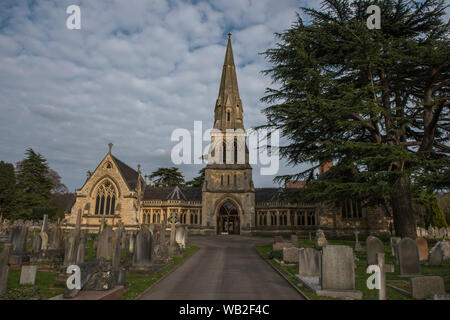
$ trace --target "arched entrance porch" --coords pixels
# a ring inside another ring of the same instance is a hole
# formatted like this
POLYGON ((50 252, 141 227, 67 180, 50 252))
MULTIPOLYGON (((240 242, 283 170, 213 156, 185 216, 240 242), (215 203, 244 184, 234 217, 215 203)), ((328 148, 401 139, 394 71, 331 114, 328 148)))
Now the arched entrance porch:
POLYGON ((218 210, 217 219, 217 234, 240 234, 240 223, 238 207, 234 203, 230 201, 225 201, 218 210))

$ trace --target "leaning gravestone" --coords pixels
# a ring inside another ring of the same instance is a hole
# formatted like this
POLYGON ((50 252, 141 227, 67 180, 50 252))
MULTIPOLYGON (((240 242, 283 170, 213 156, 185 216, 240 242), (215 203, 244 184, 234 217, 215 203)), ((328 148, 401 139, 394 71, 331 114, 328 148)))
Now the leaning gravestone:
POLYGON ((442 251, 443 256, 443 260, 449 260, 450 258, 450 242, 448 241, 438 241, 435 245, 431 250, 432 250, 437 247, 440 247, 442 251))
POLYGON ((428 260, 428 250, 429 252, 428 245, 426 239, 420 237, 416 239, 416 243, 418 247, 419 257, 420 261, 424 261, 428 260))
POLYGON ((298 263, 299 257, 299 249, 296 247, 292 247, 288 248, 283 248, 283 262, 289 264, 298 263))
POLYGON ((4 294, 6 292, 8 279, 9 269, 9 259, 10 253, 12 249, 12 245, 9 243, 5 243, 3 249, 0 253, 0 294, 4 294))
POLYGON ((377 263, 377 253, 384 253, 384 245, 382 241, 376 237, 374 236, 369 236, 366 240, 366 245, 367 261, 367 265, 376 265, 377 263))
POLYGON ((398 245, 399 254, 400 276, 415 276, 420 275, 420 265, 419 254, 417 245, 415 241, 409 238, 403 238, 398 245))
POLYGON ((40 232, 39 235, 41 239, 41 250, 47 250, 48 248, 48 236, 46 232, 40 232))
POLYGON ((48 249, 51 250, 60 250, 64 248, 64 243, 63 236, 61 228, 57 225, 56 224, 51 228, 50 235, 48 241, 48 249))
POLYGON ((177 228, 176 226, 175 240, 183 250, 186 246, 187 231, 187 227, 182 226, 178 226, 177 228))
POLYGON ((298 264, 299 262, 299 275, 302 276, 312 277, 316 276, 319 277, 321 273, 321 252, 313 248, 300 248, 298 253, 299 257, 298 264))
POLYGON ((111 226, 106 226, 103 230, 99 235, 98 237, 97 252, 97 258, 101 258, 102 257, 108 260, 112 259, 114 252, 114 240, 116 237, 116 235, 111 226))
POLYGON ((416 299, 425 299, 435 295, 440 295, 445 293, 444 281, 442 277, 436 276, 425 276, 423 277, 415 277, 411 278, 411 289, 412 297, 416 299))
POLYGON ((65 240, 64 261, 63 265, 67 267, 67 266, 77 264, 78 246, 79 248, 80 240, 80 231, 79 229, 75 229, 67 236, 65 240))
POLYGON ((36 276, 37 272, 37 266, 35 265, 30 265, 26 266, 22 266, 21 271, 20 280, 20 284, 23 285, 34 285, 35 283, 36 276))
POLYGON ((361 292, 355 290, 355 270, 353 249, 351 247, 340 245, 327 245, 322 250, 321 282, 322 291, 323 290, 336 293, 340 291, 345 295, 353 296, 355 298, 359 299, 363 296, 361 292))

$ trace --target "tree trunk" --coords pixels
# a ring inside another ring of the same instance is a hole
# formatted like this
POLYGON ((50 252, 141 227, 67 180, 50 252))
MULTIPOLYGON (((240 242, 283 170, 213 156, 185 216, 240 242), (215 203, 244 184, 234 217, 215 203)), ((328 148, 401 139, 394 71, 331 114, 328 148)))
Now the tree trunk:
POLYGON ((416 239, 416 226, 411 203, 411 196, 409 188, 410 184, 409 177, 405 176, 399 178, 395 184, 397 192, 391 199, 393 214, 395 232, 397 237, 408 237, 412 239, 416 239))

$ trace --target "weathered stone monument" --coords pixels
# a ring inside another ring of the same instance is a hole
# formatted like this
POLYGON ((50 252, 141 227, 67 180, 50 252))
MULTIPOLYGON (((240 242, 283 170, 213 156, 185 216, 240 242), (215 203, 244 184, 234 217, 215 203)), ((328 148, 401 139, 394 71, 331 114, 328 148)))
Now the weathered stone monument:
POLYGON ((0 253, 0 294, 4 294, 6 292, 9 270, 9 257, 12 250, 12 244, 8 243, 4 244, 3 249, 0 253))
POLYGON ((321 252, 313 248, 300 248, 298 254, 299 258, 298 262, 299 264, 299 276, 314 277, 320 277, 321 273, 321 252))
POLYGON ((298 263, 299 257, 299 248, 293 246, 289 248, 283 248, 283 262, 287 264, 291 264, 298 263))
POLYGON ((355 299, 362 299, 362 292, 355 290, 355 271, 353 250, 351 247, 339 245, 328 245, 322 248, 321 284, 321 290, 318 294, 336 297, 347 297, 355 299))
POLYGON ((420 265, 419 254, 417 245, 415 241, 409 238, 403 238, 399 243, 398 248, 400 271, 400 276, 415 276, 420 275, 420 265))
POLYGON ((441 266, 444 259, 444 254, 442 249, 440 245, 436 245, 431 249, 429 258, 428 263, 429 266, 436 267, 441 266))
POLYGON ((377 253, 384 253, 384 245, 382 241, 376 237, 374 236, 369 236, 366 240, 366 247, 367 261, 367 265, 376 265, 377 263, 377 253))
POLYGON ((411 278, 411 293, 413 298, 418 299, 425 299, 435 295, 440 295, 445 293, 444 281, 442 277, 436 276, 423 276, 421 277, 415 277, 411 278))
POLYGON ((35 283, 37 271, 37 266, 35 265, 26 265, 28 266, 23 265, 21 269, 20 282, 21 285, 34 285, 35 283))
POLYGON ((176 226, 176 229, 175 240, 178 244, 181 249, 185 249, 188 232, 187 227, 183 226, 176 226))
POLYGON ((318 229, 316 232, 315 245, 317 249, 319 249, 327 245, 327 240, 324 233, 321 229, 318 229))
POLYGON ((104 258, 107 260, 111 260, 113 256, 114 252, 114 241, 116 237, 116 235, 111 226, 106 226, 103 230, 98 236, 97 253, 96 257, 99 258, 104 258))
POLYGON ((12 243, 12 251, 10 255, 10 265, 19 265, 23 262, 26 262, 28 257, 26 251, 26 247, 28 231, 28 227, 23 223, 19 223, 12 227, 10 235, 9 242, 12 243))
POLYGON ((354 250, 358 252, 363 250, 362 247, 359 242, 358 235, 360 232, 359 233, 358 229, 355 229, 354 233, 355 237, 355 243, 354 250))
POLYGON ((42 239, 40 235, 38 234, 37 234, 33 236, 31 244, 31 249, 30 247, 31 254, 37 254, 41 250, 42 244, 42 239))
POLYGON ((426 239, 421 237, 417 237, 419 238, 416 238, 416 243, 418 247, 419 257, 420 261, 424 261, 428 260, 428 253, 429 249, 428 248, 428 244, 426 239))
POLYGON ((129 271, 136 272, 148 272, 152 271, 151 266, 152 268, 152 236, 150 231, 146 227, 142 227, 139 231, 136 236, 135 251, 133 257, 133 264, 129 271))

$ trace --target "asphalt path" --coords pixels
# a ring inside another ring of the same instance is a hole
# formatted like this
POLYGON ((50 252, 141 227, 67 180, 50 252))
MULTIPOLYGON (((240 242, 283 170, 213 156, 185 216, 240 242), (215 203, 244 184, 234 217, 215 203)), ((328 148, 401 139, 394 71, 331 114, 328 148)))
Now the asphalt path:
POLYGON ((178 268, 161 281, 152 287, 139 298, 143 300, 269 300, 299 300, 304 299, 297 291, 257 254, 253 246, 257 244, 267 243, 272 240, 267 239, 238 236, 208 236, 190 237, 189 243, 200 247, 199 251, 194 254, 178 268))

